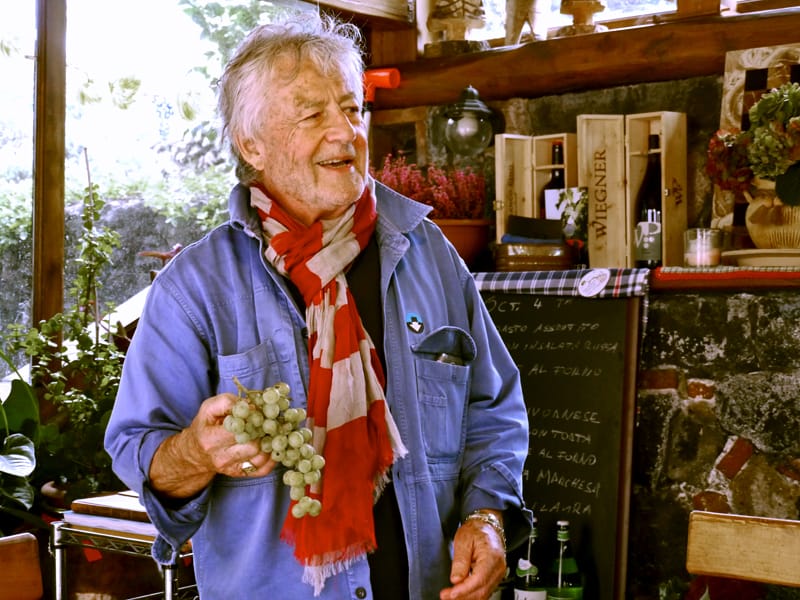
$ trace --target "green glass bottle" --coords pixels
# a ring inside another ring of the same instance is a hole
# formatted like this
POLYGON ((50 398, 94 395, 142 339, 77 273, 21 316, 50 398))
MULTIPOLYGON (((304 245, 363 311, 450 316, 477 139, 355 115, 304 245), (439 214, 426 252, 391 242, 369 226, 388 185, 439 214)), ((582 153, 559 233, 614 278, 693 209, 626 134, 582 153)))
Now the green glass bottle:
POLYGON ((566 520, 558 520, 557 528, 558 554, 554 561, 551 574, 552 580, 547 596, 547 600, 583 600, 583 579, 574 556, 570 539, 570 523, 566 520))
POLYGON ((539 568, 539 561, 536 555, 537 521, 534 517, 528 541, 527 552, 525 557, 519 559, 515 572, 514 587, 514 600, 546 600, 547 596, 547 588, 545 584, 543 574, 539 568))

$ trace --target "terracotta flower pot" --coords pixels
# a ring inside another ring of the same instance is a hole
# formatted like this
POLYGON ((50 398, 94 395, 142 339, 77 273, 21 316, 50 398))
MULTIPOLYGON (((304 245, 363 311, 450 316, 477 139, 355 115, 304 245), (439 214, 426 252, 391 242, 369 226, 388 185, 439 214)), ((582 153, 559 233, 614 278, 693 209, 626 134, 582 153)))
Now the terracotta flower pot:
POLYGON ((468 267, 472 268, 480 254, 489 247, 490 227, 493 221, 486 219, 435 219, 434 221, 442 230, 444 234, 454 246, 468 267))

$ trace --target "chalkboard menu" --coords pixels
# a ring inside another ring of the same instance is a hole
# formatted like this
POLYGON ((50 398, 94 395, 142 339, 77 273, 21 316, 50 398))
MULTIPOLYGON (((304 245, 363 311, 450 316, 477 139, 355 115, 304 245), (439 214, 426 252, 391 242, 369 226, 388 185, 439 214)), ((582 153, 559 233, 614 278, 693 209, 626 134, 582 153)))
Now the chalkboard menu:
MULTIPOLYGON (((481 274, 477 281, 489 311, 520 370, 528 410, 530 443, 523 481, 526 501, 538 519, 539 555, 547 561, 539 567, 548 568, 556 552, 556 520, 570 520, 574 548, 579 565, 586 577, 585 600, 609 600, 623 598, 626 565, 633 408, 635 393, 636 353, 640 314, 640 296, 646 292, 646 275, 639 270, 601 270, 519 274, 511 281, 508 274, 481 274)), ((512 554, 508 563, 515 566, 517 556, 512 554)))

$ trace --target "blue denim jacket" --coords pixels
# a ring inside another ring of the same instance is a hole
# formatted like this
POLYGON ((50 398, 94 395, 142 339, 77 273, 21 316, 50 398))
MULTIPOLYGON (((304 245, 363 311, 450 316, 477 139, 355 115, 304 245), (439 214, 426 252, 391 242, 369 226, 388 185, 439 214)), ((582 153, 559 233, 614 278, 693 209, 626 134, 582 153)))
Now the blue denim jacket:
MULTIPOLYGON (((201 494, 180 506, 164 503, 149 487, 148 472, 153 455, 163 440, 189 425, 203 400, 220 392, 236 392, 233 377, 254 390, 285 380, 291 387, 294 405, 305 406, 308 372, 304 317, 295 305, 284 281, 264 260, 259 221, 245 187, 235 186, 230 198, 230 221, 180 252, 154 280, 124 364, 122 381, 105 440, 118 477, 139 494, 160 534, 152 553, 161 563, 175 559, 177 549, 191 538, 198 586, 203 600, 230 598, 313 598, 313 588, 301 582, 302 568, 293 557, 292 548, 277 538, 289 503, 288 488, 282 484, 282 467, 261 478, 231 478, 219 475, 201 494)), ((409 454, 394 464, 392 474, 408 548, 410 598, 438 598, 439 591, 449 585, 452 540, 461 520, 477 507, 503 509, 510 543, 522 541, 530 514, 523 506, 521 477, 528 446, 528 423, 517 369, 492 322, 468 270, 436 226, 424 217, 430 208, 403 197, 375 181, 379 217, 376 230, 381 262, 381 291, 384 314, 387 400, 409 454), (442 352, 459 357, 464 365, 436 361, 442 352)), ((327 580, 321 599, 372 598, 367 560, 359 560, 343 573, 327 580)))

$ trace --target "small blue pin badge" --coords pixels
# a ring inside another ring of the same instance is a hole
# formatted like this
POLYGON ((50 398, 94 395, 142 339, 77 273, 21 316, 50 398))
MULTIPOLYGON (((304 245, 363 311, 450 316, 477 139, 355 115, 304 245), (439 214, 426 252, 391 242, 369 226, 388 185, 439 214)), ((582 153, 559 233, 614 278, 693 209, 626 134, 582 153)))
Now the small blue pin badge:
POLYGON ((415 313, 408 313, 406 316, 406 325, 411 331, 415 333, 419 333, 423 332, 424 328, 424 324, 419 315, 415 313))

